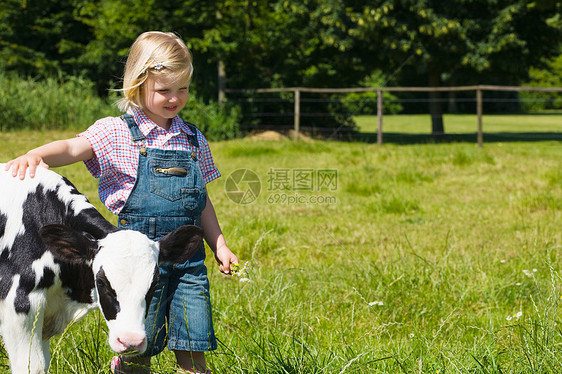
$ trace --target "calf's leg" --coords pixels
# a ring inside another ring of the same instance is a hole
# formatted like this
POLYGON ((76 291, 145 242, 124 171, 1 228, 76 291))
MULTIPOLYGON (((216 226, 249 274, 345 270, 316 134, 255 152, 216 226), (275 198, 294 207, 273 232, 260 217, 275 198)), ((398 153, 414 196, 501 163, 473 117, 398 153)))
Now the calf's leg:
POLYGON ((43 304, 37 300, 32 301, 29 313, 16 313, 15 309, 5 300, 0 303, 0 334, 3 340, 4 346, 8 355, 12 374, 43 374, 47 372, 49 354, 48 347, 48 341, 45 343, 42 339, 43 314, 42 309, 32 307, 43 304))

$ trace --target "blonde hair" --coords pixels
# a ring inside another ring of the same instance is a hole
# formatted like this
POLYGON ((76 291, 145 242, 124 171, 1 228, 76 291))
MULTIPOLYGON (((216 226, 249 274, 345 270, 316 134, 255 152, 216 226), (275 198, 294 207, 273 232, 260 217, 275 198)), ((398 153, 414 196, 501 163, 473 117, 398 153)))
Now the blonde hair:
POLYGON ((173 33, 167 33, 156 31, 150 31, 142 34, 135 40, 130 49, 125 68, 123 80, 123 98, 120 99, 117 104, 120 110, 124 112, 133 107, 140 107, 141 101, 141 90, 142 86, 149 76, 157 76, 163 74, 174 74, 176 80, 184 81, 189 86, 193 72, 192 57, 190 52, 183 41, 179 37, 173 33))

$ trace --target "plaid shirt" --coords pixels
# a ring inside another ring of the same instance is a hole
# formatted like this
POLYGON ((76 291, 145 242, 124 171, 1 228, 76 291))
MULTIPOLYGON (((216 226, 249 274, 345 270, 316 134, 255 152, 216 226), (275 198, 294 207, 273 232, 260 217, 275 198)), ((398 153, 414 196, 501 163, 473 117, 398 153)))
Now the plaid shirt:
MULTIPOLYGON (((109 210, 117 215, 122 209, 134 186, 137 175, 139 148, 133 141, 127 124, 119 117, 107 117, 97 121, 85 131, 79 134, 90 142, 95 155, 92 159, 85 161, 85 165, 93 176, 99 179, 99 197, 109 210)), ((157 148, 163 150, 173 150, 192 151, 186 134, 194 134, 177 115, 173 120, 170 129, 167 131, 159 127, 140 110, 131 111, 140 130, 146 138, 144 145, 148 148, 157 148)), ((208 143, 201 132, 197 129, 197 137, 199 142, 198 157, 205 184, 221 176, 215 166, 208 143)))

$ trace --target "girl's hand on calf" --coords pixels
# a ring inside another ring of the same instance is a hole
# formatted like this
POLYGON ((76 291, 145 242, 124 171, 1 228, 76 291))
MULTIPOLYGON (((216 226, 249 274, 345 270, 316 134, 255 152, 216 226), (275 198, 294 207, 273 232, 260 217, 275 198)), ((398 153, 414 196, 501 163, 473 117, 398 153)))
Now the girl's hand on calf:
POLYGON ((32 179, 35 176, 36 170, 38 166, 43 167, 48 169, 50 167, 42 160, 44 159, 40 156, 32 153, 28 153, 13 160, 7 161, 5 168, 6 172, 11 166, 11 173, 13 177, 19 176, 20 180, 24 180, 27 169, 29 169, 29 175, 32 179))

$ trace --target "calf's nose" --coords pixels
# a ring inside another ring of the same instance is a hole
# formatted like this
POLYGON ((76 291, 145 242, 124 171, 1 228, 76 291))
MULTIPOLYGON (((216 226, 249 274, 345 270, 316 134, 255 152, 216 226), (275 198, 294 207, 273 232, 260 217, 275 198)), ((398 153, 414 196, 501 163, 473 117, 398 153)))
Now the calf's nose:
POLYGON ((146 348, 146 338, 145 334, 131 333, 124 333, 117 337, 118 343, 122 345, 124 349, 124 351, 128 352, 133 351, 137 353, 142 353, 146 348))

